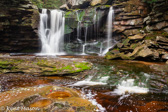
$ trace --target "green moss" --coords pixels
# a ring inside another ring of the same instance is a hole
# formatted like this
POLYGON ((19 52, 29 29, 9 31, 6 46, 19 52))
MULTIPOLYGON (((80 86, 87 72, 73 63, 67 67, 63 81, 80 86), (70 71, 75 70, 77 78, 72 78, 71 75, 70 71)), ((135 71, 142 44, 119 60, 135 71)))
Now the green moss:
POLYGON ((162 36, 167 36, 168 38, 168 33, 166 32, 162 32, 162 36))
POLYGON ((126 60, 131 60, 135 59, 135 58, 131 56, 127 56, 129 55, 122 53, 118 53, 120 54, 116 54, 106 55, 105 58, 108 59, 117 59, 118 58, 126 60))
POLYGON ((58 68, 54 67, 53 72, 55 72, 60 71, 58 72, 65 71, 73 71, 74 68, 70 65, 67 65, 67 66, 60 68, 58 68))
POLYGON ((109 54, 111 55, 106 55, 105 58, 108 59, 114 59, 119 58, 119 56, 114 54, 115 55, 109 54))
POLYGON ((130 39, 126 38, 128 39, 126 39, 123 41, 123 45, 126 46, 129 44, 130 39))
POLYGON ((62 68, 62 70, 73 70, 73 67, 69 65, 67 66, 62 68))
POLYGON ((85 62, 77 63, 75 62, 74 68, 72 65, 68 65, 64 67, 60 68, 56 68, 56 67, 49 69, 44 68, 43 71, 43 75, 47 75, 48 74, 52 75, 55 74, 60 74, 58 73, 67 71, 69 73, 75 73, 90 69, 91 67, 91 65, 89 63, 85 62))
POLYGON ((49 63, 45 60, 40 60, 36 63, 38 66, 45 67, 49 67, 49 63))
POLYGON ((33 4, 37 6, 39 8, 44 8, 53 9, 58 8, 62 5, 64 4, 65 0, 31 0, 33 4))
POLYGON ((112 53, 111 52, 107 52, 106 55, 111 55, 112 53))
POLYGON ((112 6, 110 5, 106 5, 104 6, 110 8, 112 6))
POLYGON ((112 6, 110 5, 99 5, 95 7, 101 7, 103 9, 110 8, 112 6))
POLYGON ((83 72, 83 70, 87 70, 91 68, 90 64, 86 62, 81 62, 83 63, 77 63, 76 62, 75 67, 80 68, 83 72))
POLYGON ((135 42, 135 44, 131 44, 130 48, 134 49, 138 46, 135 42))
POLYGON ((74 73, 80 72, 91 68, 91 64, 86 62, 66 62, 68 61, 62 62, 58 60, 39 59, 32 60, 26 59, 0 59, 0 73, 13 72, 20 72, 31 73, 37 75, 37 74, 42 75, 60 75, 74 73))
POLYGON ((124 55, 122 55, 121 58, 125 60, 132 60, 136 58, 130 56, 124 55))
POLYGON ((13 70, 17 69, 17 65, 20 61, 21 63, 21 60, 0 60, 0 69, 5 71, 6 70, 13 70))
POLYGON ((112 50, 121 50, 119 48, 115 48, 112 50))
POLYGON ((91 65, 89 63, 85 62, 80 62, 82 63, 75 62, 71 65, 66 65, 66 66, 63 64, 62 63, 59 67, 55 67, 57 66, 53 64, 53 65, 50 64, 45 61, 47 60, 41 60, 36 63, 36 64, 42 67, 43 68, 41 68, 43 72, 41 73, 44 75, 49 75, 47 74, 52 75, 63 73, 75 73, 90 69, 91 67, 91 65))
POLYGON ((5 60, 6 61, 0 61, 0 68, 3 69, 10 69, 12 67, 12 63, 5 60))
POLYGON ((40 0, 31 0, 31 2, 39 8, 43 8, 43 2, 40 0))
POLYGON ((156 39, 156 36, 146 36, 145 39, 148 40, 152 40, 156 39))

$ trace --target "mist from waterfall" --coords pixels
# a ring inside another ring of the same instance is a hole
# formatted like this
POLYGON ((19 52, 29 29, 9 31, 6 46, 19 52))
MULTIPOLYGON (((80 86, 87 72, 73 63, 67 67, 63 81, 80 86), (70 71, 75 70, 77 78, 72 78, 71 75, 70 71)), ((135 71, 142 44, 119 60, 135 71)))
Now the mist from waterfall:
POLYGON ((42 9, 42 13, 40 15, 40 23, 39 32, 39 36, 41 40, 42 46, 41 50, 41 54, 53 55, 57 55, 63 53, 64 39, 64 34, 65 18, 63 12, 64 11, 56 10, 52 10, 42 9))

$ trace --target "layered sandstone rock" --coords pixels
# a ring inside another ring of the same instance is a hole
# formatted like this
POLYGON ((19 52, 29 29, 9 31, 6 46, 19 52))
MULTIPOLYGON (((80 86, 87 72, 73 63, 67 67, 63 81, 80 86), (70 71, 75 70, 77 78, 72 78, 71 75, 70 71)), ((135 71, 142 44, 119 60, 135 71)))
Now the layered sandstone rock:
POLYGON ((168 53, 168 46, 167 42, 168 36, 167 30, 168 26, 167 20, 168 22, 167 13, 167 6, 168 2, 167 2, 163 0, 156 0, 158 1, 151 4, 148 4, 139 0, 128 0, 123 2, 119 0, 116 0, 114 4, 115 12, 115 16, 114 29, 113 31, 117 34, 125 35, 124 36, 124 38, 119 42, 114 50, 118 50, 116 55, 113 51, 113 50, 109 52, 106 56, 106 58, 111 59, 119 58, 126 59, 157 60, 166 60, 165 55, 167 55, 168 53))
POLYGON ((0 3, 0 41, 0 51, 3 52, 37 52, 39 48, 38 38, 37 31, 39 20, 39 15, 37 7, 31 4, 32 3, 28 0, 1 0, 0 3))

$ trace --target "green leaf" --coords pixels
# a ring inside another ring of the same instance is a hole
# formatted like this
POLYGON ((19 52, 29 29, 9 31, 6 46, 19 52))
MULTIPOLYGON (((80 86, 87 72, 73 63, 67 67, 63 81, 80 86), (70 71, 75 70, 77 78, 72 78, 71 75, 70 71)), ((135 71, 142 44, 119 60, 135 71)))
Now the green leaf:
POLYGON ((65 32, 63 33, 68 34, 72 32, 72 29, 67 25, 65 25, 65 32))

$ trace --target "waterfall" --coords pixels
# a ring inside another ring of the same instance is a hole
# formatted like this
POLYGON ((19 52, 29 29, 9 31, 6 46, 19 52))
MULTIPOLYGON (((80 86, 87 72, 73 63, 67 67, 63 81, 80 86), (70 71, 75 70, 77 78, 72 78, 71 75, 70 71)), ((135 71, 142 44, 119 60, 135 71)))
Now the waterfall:
POLYGON ((49 15, 47 12, 47 9, 42 9, 42 13, 40 15, 40 23, 39 32, 39 36, 41 40, 42 46, 41 53, 44 54, 50 55, 55 54, 59 55, 60 54, 63 52, 64 38, 64 34, 65 18, 63 12, 59 10, 50 10, 50 18, 49 15), (49 22, 50 20, 50 24, 49 22))
POLYGON ((77 12, 80 10, 77 10, 76 13, 78 23, 77 26, 77 40, 80 41, 81 41, 80 37, 81 39, 81 26, 82 20, 83 18, 78 17, 80 16, 79 13, 81 12, 77 12))
POLYGON ((94 33, 96 34, 94 34, 96 39, 99 39, 99 30, 100 22, 100 18, 101 12, 100 11, 96 11, 96 10, 95 8, 95 13, 93 19, 94 29, 94 33))
POLYGON ((114 39, 112 37, 112 31, 113 27, 112 23, 113 25, 114 12, 113 7, 110 7, 107 20, 107 38, 106 42, 103 43, 106 43, 106 48, 103 52, 102 55, 105 55, 109 50, 111 48, 114 46, 114 39))
MULTIPOLYGON (((94 24, 94 35, 95 35, 95 37, 97 38, 97 32, 99 32, 97 31, 97 14, 95 13, 94 17, 93 17, 93 24, 94 24)), ((96 12, 96 11, 95 11, 96 12)))
POLYGON ((112 28, 113 20, 114 12, 113 7, 110 7, 109 14, 108 13, 107 27, 107 48, 110 48, 111 46, 111 42, 110 41, 112 38, 112 28))
MULTIPOLYGON (((66 53, 71 54, 79 55, 94 54, 105 55, 108 51, 109 49, 113 47, 115 42, 114 41, 112 37, 112 27, 114 15, 114 11, 112 6, 109 11, 107 22, 107 39, 101 37, 99 30, 100 25, 102 16, 102 11, 96 11, 96 8, 94 13, 93 18, 91 18, 92 21, 88 21, 90 19, 85 17, 83 15, 88 16, 84 10, 78 10, 75 12, 77 20, 74 22, 78 22, 76 30, 77 30, 77 33, 69 34, 69 36, 66 35, 64 40, 64 33, 65 21, 64 12, 60 10, 52 10, 42 9, 40 16, 39 36, 41 40, 42 46, 41 50, 41 54, 48 55, 62 55, 66 53), (88 20, 84 21, 83 22, 83 18, 88 20)), ((70 28, 68 27, 67 27, 65 28, 70 28)))
POLYGON ((87 38, 88 26, 86 26, 85 31, 85 37, 84 44, 82 46, 83 51, 82 49, 82 55, 86 55, 85 50, 87 48, 85 48, 87 44, 86 41, 87 43, 87 38))
POLYGON ((78 11, 76 11, 77 21, 78 19, 77 32, 77 39, 79 39, 81 30, 81 20, 80 22, 78 11))

